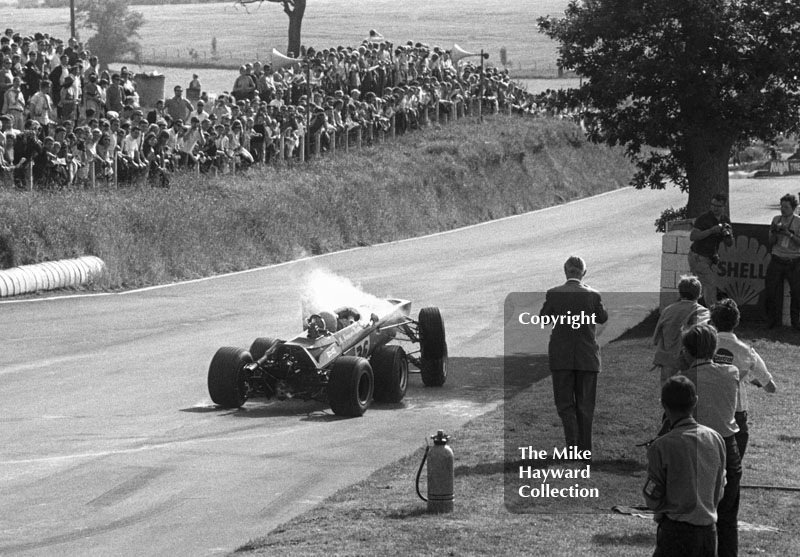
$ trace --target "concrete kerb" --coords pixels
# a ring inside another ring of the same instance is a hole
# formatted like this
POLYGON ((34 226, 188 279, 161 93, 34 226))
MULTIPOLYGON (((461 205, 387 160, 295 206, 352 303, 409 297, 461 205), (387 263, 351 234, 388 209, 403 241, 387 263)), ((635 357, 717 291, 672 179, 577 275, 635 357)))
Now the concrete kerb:
POLYGON ((10 297, 45 290, 51 290, 85 284, 100 275, 104 272, 105 265, 102 260, 94 256, 86 256, 80 258, 28 265, 0 270, 0 298, 10 297))

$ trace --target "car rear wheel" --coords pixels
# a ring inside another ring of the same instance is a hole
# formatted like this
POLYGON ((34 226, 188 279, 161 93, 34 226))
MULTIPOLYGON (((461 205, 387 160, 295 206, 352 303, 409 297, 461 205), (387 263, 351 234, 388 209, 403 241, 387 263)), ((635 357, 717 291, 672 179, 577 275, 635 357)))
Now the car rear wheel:
POLYGON ((211 398, 214 403, 225 408, 237 408, 243 405, 247 398, 247 386, 245 381, 244 366, 253 362, 250 353, 239 348, 227 347, 222 347, 215 354, 210 365, 208 375, 208 387, 211 398))
POLYGON ((368 407, 373 396, 374 380, 372 369, 369 362, 363 358, 351 356, 342 356, 336 360, 332 366, 328 386, 328 398, 332 410, 336 415, 350 417, 362 416, 368 407))
POLYGON ((430 359, 420 358, 420 374, 424 385, 430 387, 439 387, 445 384, 447 376, 448 358, 446 345, 445 345, 442 357, 435 359, 430 359))
POLYGON ((445 326, 440 312, 437 307, 427 307, 420 310, 418 320, 418 324, 421 358, 427 360, 437 360, 442 358, 446 351, 445 326))
POLYGON ((408 361, 404 350, 401 346, 391 345, 389 346, 380 346, 375 349, 370 359, 370 363, 374 373, 374 399, 379 402, 397 403, 403 399, 406 393, 408 384, 408 361))
POLYGON ((254 340, 250 347, 249 351, 252 357, 253 361, 258 361, 277 341, 276 339, 265 337, 259 337, 254 340))

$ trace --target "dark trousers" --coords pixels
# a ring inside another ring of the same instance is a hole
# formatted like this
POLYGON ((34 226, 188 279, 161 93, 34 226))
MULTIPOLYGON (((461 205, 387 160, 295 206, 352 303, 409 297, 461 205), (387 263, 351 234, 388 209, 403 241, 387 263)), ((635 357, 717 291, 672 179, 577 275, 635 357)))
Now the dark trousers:
POLYGON ((571 370, 552 370, 552 375, 554 398, 557 411, 563 425, 565 436, 566 446, 577 446, 580 451, 592 450, 592 424, 595 405, 597 380, 598 372, 571 370))
POLYGON ((718 552, 719 557, 736 557, 738 553, 738 513, 740 501, 740 482, 742 474, 741 460, 735 434, 725 438, 726 450, 726 483, 722 499, 717 507, 718 520, 717 524, 718 552))
MULTIPOLYGON (((735 420, 740 430, 735 435, 736 441, 741 461, 743 460, 749 439, 748 416, 747 411, 743 411, 739 412, 735 412, 735 420)), ((743 384, 740 388, 744 388, 743 384)))
POLYGON ((793 326, 800 325, 800 259, 785 259, 773 255, 767 268, 765 280, 765 310, 768 323, 772 326, 782 324, 782 318, 784 290, 784 280, 788 281, 790 288, 790 318, 793 326))
POLYGON ((698 526, 683 522, 674 521, 665 517, 659 524, 657 532, 657 544, 653 557, 717 557, 717 533, 714 525, 698 526))

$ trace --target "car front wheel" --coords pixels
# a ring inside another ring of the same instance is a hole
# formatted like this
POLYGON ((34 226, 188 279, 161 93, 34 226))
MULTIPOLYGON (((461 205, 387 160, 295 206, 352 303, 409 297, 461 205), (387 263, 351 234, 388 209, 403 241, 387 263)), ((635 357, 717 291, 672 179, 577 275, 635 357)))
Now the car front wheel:
POLYGON ((372 369, 369 362, 365 358, 350 356, 342 356, 336 360, 332 366, 328 386, 328 399, 332 410, 336 415, 348 417, 358 417, 363 415, 370 403, 373 395, 374 385, 374 379, 372 369))
POLYGON ((208 385, 209 393, 213 402, 225 408, 237 408, 242 406, 247 398, 247 385, 245 379, 244 367, 254 361, 248 351, 231 347, 222 347, 216 352, 209 366, 208 379, 208 385))
POLYGON ((406 393, 408 384, 408 361, 404 350, 401 346, 390 345, 377 347, 370 358, 370 363, 373 369, 375 383, 374 390, 374 399, 379 402, 397 403, 403 399, 406 393))

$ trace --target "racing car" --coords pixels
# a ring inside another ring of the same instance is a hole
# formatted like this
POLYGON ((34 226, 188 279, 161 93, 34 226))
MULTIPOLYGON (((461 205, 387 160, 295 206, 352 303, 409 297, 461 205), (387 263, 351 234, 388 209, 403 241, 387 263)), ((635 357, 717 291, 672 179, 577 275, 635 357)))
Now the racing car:
POLYGON ((448 357, 444 323, 439 309, 435 307, 422 308, 416 320, 410 317, 411 301, 398 299, 388 299, 377 307, 363 311, 350 307, 340 308, 334 312, 322 311, 307 318, 302 333, 286 341, 263 337, 256 338, 248 350, 223 346, 214 355, 208 370, 208 388, 212 401, 223 408, 239 408, 250 398, 257 397, 327 401, 335 415, 353 417, 362 416, 372 401, 396 403, 403 399, 407 390, 410 363, 417 367, 425 386, 442 386, 446 381, 448 357), (395 341, 418 344, 418 349, 408 352, 399 344, 388 344, 395 341))

